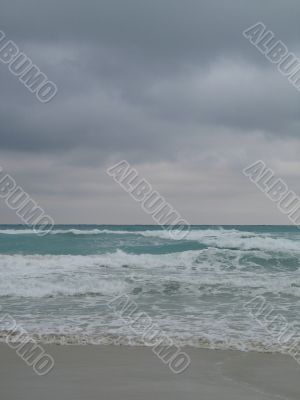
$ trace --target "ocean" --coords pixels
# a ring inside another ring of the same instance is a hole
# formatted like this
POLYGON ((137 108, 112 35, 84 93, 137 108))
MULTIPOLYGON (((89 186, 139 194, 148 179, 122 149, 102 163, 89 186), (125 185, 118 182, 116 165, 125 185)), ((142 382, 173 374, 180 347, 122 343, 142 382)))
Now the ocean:
POLYGON ((45 343, 143 345, 142 336, 107 305, 117 296, 125 294, 167 335, 181 345, 218 349, 234 349, 245 351, 287 352, 287 348, 270 329, 249 314, 245 306, 258 296, 265 299, 268 305, 300 334, 300 230, 292 226, 192 226, 187 236, 181 240, 172 239, 168 232, 157 226, 58 225, 46 236, 38 236, 24 226, 0 225, 0 340, 4 341, 7 333, 5 322, 1 316, 8 313, 35 339, 45 343))

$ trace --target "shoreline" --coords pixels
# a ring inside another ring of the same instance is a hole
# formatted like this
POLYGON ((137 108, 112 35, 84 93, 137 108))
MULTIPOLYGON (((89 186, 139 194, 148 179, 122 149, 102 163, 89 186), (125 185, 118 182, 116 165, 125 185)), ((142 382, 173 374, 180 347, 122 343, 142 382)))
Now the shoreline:
POLYGON ((300 367, 290 356, 278 354, 217 350, 191 348, 183 348, 190 353, 191 363, 187 370, 179 374, 174 374, 149 348, 124 346, 100 346, 78 345, 74 346, 44 345, 45 351, 51 355, 55 362, 53 370, 46 376, 38 376, 13 350, 1 342, 0 347, 0 379, 1 397, 5 400, 52 400, 53 398, 67 400, 96 400, 100 399, 119 400, 135 399, 194 400, 198 398, 209 400, 270 400, 275 398, 289 400, 300 399, 300 389, 298 384, 300 373, 300 367))
MULTIPOLYGON (((144 338, 130 338, 117 336, 112 334, 95 337, 91 336, 85 336, 81 334, 74 335, 68 334, 33 334, 26 331, 26 337, 31 341, 41 346, 95 346, 137 348, 151 349, 158 345, 157 341, 153 340, 153 343, 148 341, 146 345, 144 338)), ((175 337, 170 337, 174 346, 179 347, 193 353, 194 349, 199 350, 224 351, 242 353, 256 353, 263 354, 286 355, 294 358, 289 352, 289 347, 277 347, 259 343, 246 343, 242 346, 238 347, 236 343, 228 344, 228 341, 213 343, 203 339, 191 340, 181 340, 175 337)), ((0 331, 0 345, 7 345, 7 339, 10 338, 10 343, 15 344, 23 342, 15 338, 20 338, 21 332, 4 330, 0 331)), ((160 346, 164 347, 169 346, 168 342, 160 346)))

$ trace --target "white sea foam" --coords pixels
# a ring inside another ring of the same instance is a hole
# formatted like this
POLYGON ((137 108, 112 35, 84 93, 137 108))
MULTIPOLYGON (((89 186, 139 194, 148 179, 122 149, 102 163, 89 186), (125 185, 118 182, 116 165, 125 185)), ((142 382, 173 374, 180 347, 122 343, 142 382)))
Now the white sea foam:
POLYGON ((85 256, 71 255, 0 255, 0 296, 35 297, 64 296, 91 294, 109 295, 130 290, 137 286, 145 290, 173 290, 174 283, 179 290, 190 290, 206 292, 225 293, 229 290, 235 289, 253 289, 255 294, 269 292, 275 294, 281 293, 300 297, 300 270, 268 271, 251 262, 242 264, 240 258, 252 252, 235 251, 211 248, 207 249, 159 255, 147 254, 136 255, 118 251, 101 255, 89 255, 85 256))
MULTIPOLYGON (((169 337, 179 346, 188 346, 202 348, 229 350, 288 353, 290 347, 288 343, 285 345, 280 343, 277 338, 265 333, 264 329, 253 321, 247 315, 239 314, 239 325, 235 322, 238 310, 230 309, 226 318, 215 318, 213 312, 199 315, 197 319, 192 319, 165 314, 157 317, 153 317, 152 321, 160 330, 160 336, 154 340, 145 342, 141 333, 134 331, 113 313, 106 317, 102 313, 91 316, 67 316, 63 318, 56 317, 37 320, 33 318, 27 318, 26 331, 35 341, 43 343, 54 343, 64 345, 78 345, 82 344, 105 345, 150 346, 155 345, 157 339, 169 337)), ((0 342, 5 340, 8 333, 0 324, 0 342)), ((13 333, 9 339, 14 340, 13 333)))
MULTIPOLYGON (((192 336, 190 337, 185 337, 168 335, 169 338, 173 340, 174 345, 182 347, 187 346, 187 347, 207 349, 218 350, 237 350, 243 352, 275 353, 288 354, 290 349, 289 347, 280 346, 276 341, 268 340, 251 338, 237 337, 226 337, 223 330, 223 335, 219 337, 216 335, 203 335, 203 337, 192 336)), ((125 334, 109 333, 101 335, 82 333, 78 334, 54 333, 45 333, 37 334, 28 332, 27 337, 32 339, 35 343, 46 344, 69 345, 111 345, 137 347, 152 347, 158 343, 154 340, 145 342, 144 338, 130 334, 125 334)), ((16 336, 15 342, 17 342, 18 332, 13 334, 4 330, 0 332, 0 343, 5 343, 9 333, 10 342, 14 343, 14 336, 16 336)), ((169 339, 165 343, 166 347, 170 345, 169 339)), ((166 333, 162 333, 164 336, 166 333)))
MULTIPOLYGON (((246 250, 253 250, 258 249, 272 251, 293 251, 300 252, 300 240, 292 240, 284 238, 271 237, 269 234, 261 234, 249 232, 244 232, 232 229, 208 229, 204 230, 191 230, 187 235, 184 240, 193 241, 197 241, 205 245, 223 248, 238 248, 246 250)), ((172 239, 168 231, 160 230, 149 230, 147 231, 135 232, 146 237, 157 237, 163 239, 172 239)))

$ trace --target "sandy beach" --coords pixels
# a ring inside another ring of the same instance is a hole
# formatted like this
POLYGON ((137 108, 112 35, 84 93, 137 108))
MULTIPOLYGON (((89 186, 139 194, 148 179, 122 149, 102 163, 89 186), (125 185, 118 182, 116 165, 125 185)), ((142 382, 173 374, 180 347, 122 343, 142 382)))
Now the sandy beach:
POLYGON ((45 350, 54 357, 55 363, 54 369, 47 375, 43 377, 36 375, 14 351, 4 344, 0 344, 0 388, 1 400, 78 400, 93 400, 104 399, 115 400, 152 399, 193 400, 197 399, 214 400, 240 400, 299 399, 300 395, 299 380, 300 366, 291 357, 272 354, 246 353, 231 351, 218 351, 187 348, 193 362, 186 371, 178 375, 173 374, 148 348, 108 346, 61 346, 53 345, 45 346, 45 350))

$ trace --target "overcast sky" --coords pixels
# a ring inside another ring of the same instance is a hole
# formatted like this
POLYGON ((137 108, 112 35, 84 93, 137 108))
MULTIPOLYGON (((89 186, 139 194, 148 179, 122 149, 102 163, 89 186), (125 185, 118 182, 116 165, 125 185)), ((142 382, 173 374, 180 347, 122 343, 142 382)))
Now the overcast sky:
MULTIPOLYGON (((300 0, 27 0, 1 0, 0 28, 58 87, 58 94, 50 103, 42 104, 10 72, 5 64, 0 63, 0 132, 1 138, 0 163, 31 196, 59 223, 153 223, 151 218, 105 172, 108 167, 124 158, 165 197, 187 221, 193 224, 288 224, 289 220, 242 173, 242 169, 261 158, 290 188, 300 195, 300 94, 255 47, 243 37, 242 31, 260 20, 296 54, 300 57, 300 0)), ((1 224, 21 222, 2 201, 0 205, 1 224)))

